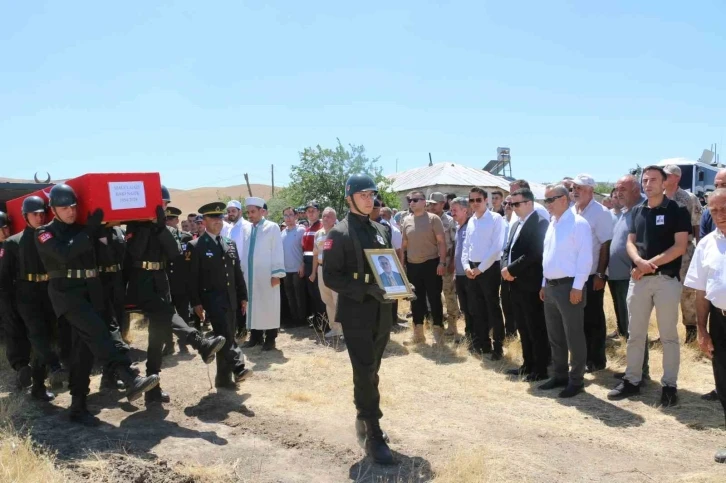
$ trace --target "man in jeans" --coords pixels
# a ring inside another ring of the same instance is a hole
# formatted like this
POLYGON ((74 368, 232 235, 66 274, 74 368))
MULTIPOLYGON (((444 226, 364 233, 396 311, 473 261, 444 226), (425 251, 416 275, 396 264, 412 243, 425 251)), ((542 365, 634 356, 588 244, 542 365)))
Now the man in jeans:
POLYGON ((436 214, 426 212, 425 195, 419 191, 412 191, 408 197, 409 206, 412 211, 412 215, 405 218, 401 226, 402 238, 402 248, 407 254, 407 275, 410 283, 414 285, 414 292, 417 298, 412 303, 412 311, 414 328, 411 344, 425 343, 423 324, 427 308, 426 301, 430 304, 433 322, 435 343, 439 344, 443 342, 443 307, 441 298, 442 290, 442 278, 446 269, 446 245, 443 224, 440 218, 436 214))
MULTIPOLYGON (((613 237, 610 247, 610 258, 608 268, 609 278, 608 282, 616 316, 618 329, 615 335, 627 339, 629 335, 628 329, 629 317, 627 303, 627 296, 630 280, 631 260, 627 252, 627 240, 632 224, 632 211, 635 206, 643 203, 647 199, 641 193, 639 183, 633 175, 626 175, 618 180, 615 186, 614 195, 621 208, 621 214, 615 225, 613 237)), ((648 345, 646 340, 643 365, 643 379, 649 379, 648 352, 648 345)), ((625 376, 625 372, 619 372, 614 375, 621 379, 625 376)))
POLYGON ((680 360, 680 347, 677 329, 678 309, 682 288, 680 280, 681 257, 686 251, 691 220, 687 209, 664 195, 664 182, 668 176, 661 166, 647 166, 643 171, 641 182, 648 201, 633 208, 632 222, 626 248, 633 264, 627 300, 629 315, 629 337, 627 347, 627 364, 625 377, 617 387, 608 393, 608 399, 620 399, 639 394, 645 345, 650 316, 654 305, 663 351, 663 369, 661 402, 662 406, 671 406, 677 403, 677 382, 680 360))
POLYGON ((500 261, 505 234, 505 221, 500 215, 489 210, 487 204, 488 193, 483 188, 475 187, 470 190, 469 201, 474 213, 467 224, 462 255, 462 263, 469 281, 474 304, 472 342, 475 350, 484 353, 492 352, 491 360, 496 361, 503 357, 504 322, 499 300, 501 277, 500 261), (489 334, 491 328, 493 339, 493 351, 489 334))

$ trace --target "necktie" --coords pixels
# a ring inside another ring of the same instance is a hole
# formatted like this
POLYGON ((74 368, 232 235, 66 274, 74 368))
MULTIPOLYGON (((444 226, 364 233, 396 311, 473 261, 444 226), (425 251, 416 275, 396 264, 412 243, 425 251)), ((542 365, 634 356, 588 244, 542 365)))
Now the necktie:
POLYGON ((388 274, 389 282, 390 285, 393 286, 395 285, 395 282, 393 277, 392 274, 388 274))
POLYGON ((222 245, 221 240, 221 236, 218 235, 216 238, 216 240, 218 247, 218 251, 221 253, 223 253, 222 245))

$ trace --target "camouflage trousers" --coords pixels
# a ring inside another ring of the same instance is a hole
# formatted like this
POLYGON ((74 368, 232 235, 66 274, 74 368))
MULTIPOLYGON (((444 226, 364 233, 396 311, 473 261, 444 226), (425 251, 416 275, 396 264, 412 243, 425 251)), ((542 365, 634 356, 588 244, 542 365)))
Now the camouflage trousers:
MULTIPOLYGON (((680 303, 682 321, 685 326, 697 326, 696 305, 696 292, 694 289, 683 286, 680 303)), ((686 252, 682 257, 680 275, 681 283, 685 282, 685 277, 687 273, 691 260, 695 250, 695 241, 689 240, 686 252)))
POLYGON ((447 321, 456 321, 460 314, 456 292, 455 281, 453 274, 446 273, 443 277, 443 289, 442 293, 447 311, 447 321))

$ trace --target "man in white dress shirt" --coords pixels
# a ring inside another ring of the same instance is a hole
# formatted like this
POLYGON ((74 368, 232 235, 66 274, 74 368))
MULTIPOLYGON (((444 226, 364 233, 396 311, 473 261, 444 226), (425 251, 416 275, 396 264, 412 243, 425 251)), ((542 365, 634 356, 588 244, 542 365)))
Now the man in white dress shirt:
MULTIPOLYGON (((726 189, 722 188, 716 190, 709 196, 708 205, 716 230, 702 238, 696 248, 685 279, 685 286, 696 290, 697 336, 698 344, 707 357, 711 358, 718 395, 726 415, 726 381, 726 235, 726 189), (706 327, 710 317, 710 326, 708 332, 706 327)), ((715 456, 715 462, 726 463, 726 449, 720 449, 715 456)))
POLYGON ((586 220, 569 209, 569 191, 562 185, 548 185, 545 194, 545 203, 551 216, 550 224, 545 235, 543 257, 543 279, 539 297, 544 301, 545 317, 555 375, 538 388, 544 390, 565 387, 558 395, 563 398, 573 397, 584 390, 584 373, 586 368, 587 350, 584 329, 584 310, 586 299, 583 289, 590 273, 592 262, 592 237, 590 227, 586 220), (568 353, 570 357, 570 368, 568 377, 568 353))
POLYGON ((501 279, 500 262, 505 233, 505 221, 499 214, 488 210, 487 200, 488 194, 483 188, 475 187, 470 190, 468 201, 474 212, 467 225, 461 259, 463 267, 471 288, 473 314, 472 321, 472 346, 475 351, 483 353, 492 353, 491 360, 501 360, 503 355, 504 323, 499 297, 501 279), (493 344, 489 334, 491 329, 493 344))

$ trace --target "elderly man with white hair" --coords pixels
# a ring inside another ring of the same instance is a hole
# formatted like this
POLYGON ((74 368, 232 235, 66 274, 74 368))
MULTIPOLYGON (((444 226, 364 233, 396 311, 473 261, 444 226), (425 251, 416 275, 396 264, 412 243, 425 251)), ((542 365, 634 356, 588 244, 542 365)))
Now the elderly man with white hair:
POLYGON ((262 345, 262 351, 275 350, 277 333, 280 326, 280 313, 281 303, 280 280, 286 276, 282 239, 278 224, 264 218, 265 201, 258 197, 247 197, 245 202, 249 223, 243 225, 243 247, 240 251, 243 272, 248 291, 248 301, 246 317, 247 328, 250 332, 250 339, 242 346, 246 348, 262 345))
MULTIPOLYGON (((242 217, 242 205, 240 201, 236 200, 231 200, 227 203, 226 210, 229 222, 225 222, 221 232, 221 236, 229 238, 233 240, 237 246, 238 253, 242 253, 244 246, 244 227, 251 224, 242 217)), ((236 335, 242 338, 245 331, 245 316, 239 309, 237 313, 236 335)))

